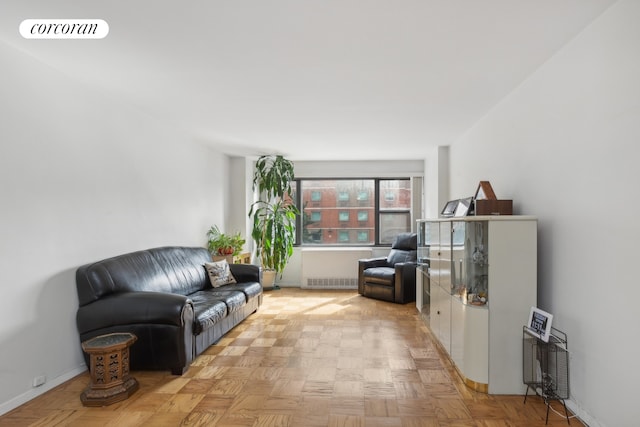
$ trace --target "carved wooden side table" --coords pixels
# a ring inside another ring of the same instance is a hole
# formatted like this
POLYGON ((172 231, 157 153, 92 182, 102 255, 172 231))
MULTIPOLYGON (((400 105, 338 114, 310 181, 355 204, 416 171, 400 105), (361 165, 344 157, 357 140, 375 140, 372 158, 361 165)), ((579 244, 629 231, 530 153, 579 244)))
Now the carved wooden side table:
POLYGON ((132 333, 113 333, 92 338, 82 343, 83 350, 90 355, 90 365, 91 381, 89 385, 81 394, 81 400, 84 406, 106 406, 126 399, 134 393, 139 387, 137 380, 129 374, 129 348, 138 338, 132 333))

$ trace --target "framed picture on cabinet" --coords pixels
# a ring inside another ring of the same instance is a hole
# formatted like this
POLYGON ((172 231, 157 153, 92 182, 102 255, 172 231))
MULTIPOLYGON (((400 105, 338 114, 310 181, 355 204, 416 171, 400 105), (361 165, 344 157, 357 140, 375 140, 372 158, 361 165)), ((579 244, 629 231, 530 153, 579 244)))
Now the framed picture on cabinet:
POLYGON ((459 199, 454 213, 454 217, 463 217, 468 215, 470 207, 471 207, 473 199, 472 197, 467 197, 469 198, 459 199))
POLYGON ((441 216, 446 217, 453 217, 455 214, 459 201, 460 200, 453 200, 448 202, 447 203, 441 212, 441 216))

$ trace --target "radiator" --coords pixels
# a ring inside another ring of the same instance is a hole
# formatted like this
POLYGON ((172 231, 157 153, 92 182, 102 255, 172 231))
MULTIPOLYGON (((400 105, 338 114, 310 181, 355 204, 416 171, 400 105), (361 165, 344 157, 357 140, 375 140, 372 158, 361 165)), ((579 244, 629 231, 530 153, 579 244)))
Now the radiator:
POLYGON ((357 289, 358 279, 358 259, 372 258, 372 250, 367 248, 310 248, 302 250, 302 282, 301 287, 304 289, 357 289))

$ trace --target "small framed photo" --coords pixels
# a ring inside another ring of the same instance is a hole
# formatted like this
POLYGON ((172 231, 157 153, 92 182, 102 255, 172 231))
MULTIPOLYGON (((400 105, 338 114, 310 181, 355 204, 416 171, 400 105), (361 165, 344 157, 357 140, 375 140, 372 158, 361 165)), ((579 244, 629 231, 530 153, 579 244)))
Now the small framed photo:
POLYGON ((448 202, 447 203, 440 214, 444 217, 450 217, 454 216, 457 207, 459 202, 459 200, 453 200, 448 202))
POLYGON ((472 202, 472 197, 467 197, 469 198, 459 199, 459 200, 455 210, 454 217, 462 217, 467 216, 468 213, 472 202))
POLYGON ((538 338, 545 342, 548 342, 550 334, 553 315, 535 307, 532 307, 530 312, 526 330, 529 334, 538 338))

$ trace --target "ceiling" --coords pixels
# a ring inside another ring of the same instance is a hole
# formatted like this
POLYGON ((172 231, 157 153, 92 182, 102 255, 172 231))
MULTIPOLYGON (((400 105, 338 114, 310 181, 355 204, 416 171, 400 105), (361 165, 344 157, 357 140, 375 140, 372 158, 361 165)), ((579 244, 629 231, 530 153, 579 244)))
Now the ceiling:
POLYGON ((88 86, 133 106, 232 155, 283 154, 294 160, 347 160, 403 159, 419 157, 425 147, 451 144, 607 8, 615 0, 155 0, 38 1, 2 0, 0 7, 0 39, 88 86), (27 40, 17 32, 20 21, 30 18, 89 18, 106 20, 111 31, 102 40, 27 40))

